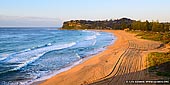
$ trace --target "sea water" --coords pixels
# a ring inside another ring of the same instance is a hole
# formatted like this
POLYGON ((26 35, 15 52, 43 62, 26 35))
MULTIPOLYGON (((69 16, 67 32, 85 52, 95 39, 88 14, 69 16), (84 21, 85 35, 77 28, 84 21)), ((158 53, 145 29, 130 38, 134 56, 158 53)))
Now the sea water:
POLYGON ((46 78, 49 78, 49 75, 56 74, 61 72, 67 70, 75 65, 77 65, 82 59, 93 55, 98 53, 102 51, 109 45, 115 41, 116 37, 114 36, 110 33, 93 31, 81 30, 60 30, 56 28, 50 27, 14 27, 2 28, 1 26, 0 31, 0 85, 25 85, 29 84, 32 82, 46 78))

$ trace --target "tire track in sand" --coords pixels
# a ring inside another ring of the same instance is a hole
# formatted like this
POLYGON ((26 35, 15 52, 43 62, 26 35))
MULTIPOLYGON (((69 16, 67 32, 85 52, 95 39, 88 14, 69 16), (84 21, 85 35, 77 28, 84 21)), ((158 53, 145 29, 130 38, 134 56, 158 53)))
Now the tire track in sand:
POLYGON ((142 68, 142 56, 140 54, 141 50, 138 46, 134 41, 135 40, 128 40, 128 47, 124 52, 119 58, 115 65, 114 66, 112 70, 109 74, 99 80, 105 79, 108 78, 110 79, 108 79, 103 82, 101 82, 98 84, 111 85, 117 83, 115 84, 119 85, 125 84, 125 81, 129 79, 140 79, 140 74, 138 75, 130 75, 129 73, 133 72, 137 72, 138 70, 142 68), (112 77, 110 78, 108 77, 112 77))

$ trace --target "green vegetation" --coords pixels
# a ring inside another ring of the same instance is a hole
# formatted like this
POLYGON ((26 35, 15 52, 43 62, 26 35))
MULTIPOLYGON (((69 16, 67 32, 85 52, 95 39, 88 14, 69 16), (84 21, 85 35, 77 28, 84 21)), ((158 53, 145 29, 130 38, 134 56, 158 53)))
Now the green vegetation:
POLYGON ((150 53, 148 56, 149 66, 158 66, 164 63, 169 62, 170 62, 170 53, 166 53, 152 52, 154 53, 150 53))
POLYGON ((148 60, 149 70, 150 72, 154 72, 159 76, 169 76, 170 78, 170 53, 166 53, 152 52, 154 53, 150 53, 148 56, 148 60))
POLYGON ((110 29, 119 30, 123 30, 127 28, 129 28, 129 30, 136 30, 145 31, 160 32, 165 32, 170 31, 170 23, 159 23, 158 21, 154 21, 150 22, 147 20, 145 22, 133 20, 126 18, 120 18, 122 19, 111 20, 113 19, 108 20, 98 21, 82 20, 73 20, 65 22, 64 23, 62 29, 110 29))
POLYGON ((131 26, 131 29, 134 30, 148 31, 157 32, 165 32, 170 30, 170 23, 159 23, 157 20, 156 22, 154 21, 150 22, 146 20, 145 22, 137 21, 133 22, 131 26))
POLYGON ((125 18, 123 18, 121 19, 114 20, 110 19, 112 20, 97 21, 83 20, 73 20, 65 22, 64 23, 62 29, 116 29, 114 30, 118 29, 121 30, 125 28, 130 28, 133 21, 133 20, 125 18))
POLYGON ((64 23, 62 29, 76 30, 81 29, 99 29, 97 30, 104 29, 109 29, 120 30, 124 30, 128 28, 128 30, 133 31, 134 31, 138 32, 137 36, 141 36, 141 38, 146 39, 158 41, 162 41, 164 44, 168 44, 169 43, 170 45, 170 23, 159 23, 157 20, 156 22, 154 21, 150 22, 147 20, 143 22, 141 21, 132 20, 127 18, 120 18, 122 19, 111 20, 113 19, 109 20, 99 21, 81 20, 73 20, 65 22, 64 23))
POLYGON ((136 36, 141 36, 142 39, 146 39, 151 40, 164 42, 162 43, 166 44, 170 43, 170 32, 150 32, 152 31, 146 32, 142 31, 138 31, 136 36))
MULTIPOLYGON (((170 52, 166 53, 162 52, 152 52, 154 53, 150 53, 148 56, 149 67, 149 71, 153 73, 156 73, 156 75, 161 76, 163 76, 170 77, 170 52)), ((145 31, 130 31, 130 32, 138 34, 135 36, 141 36, 142 39, 154 40, 155 41, 160 41, 165 44, 169 44, 170 46, 170 32, 167 31, 163 32, 146 31, 145 31)))
POLYGON ((156 75, 161 76, 165 76, 170 77, 170 72, 157 72, 156 75))
MULTIPOLYGON (((121 18, 123 19, 111 20, 98 21, 80 20, 73 20, 65 22, 64 23, 62 29, 76 30, 79 29, 99 29, 97 30, 104 29, 122 30, 125 30, 133 33, 137 33, 137 36, 141 36, 142 39, 146 39, 150 40, 159 41, 163 42, 165 44, 169 44, 170 46, 170 23, 159 23, 159 21, 154 21, 150 22, 146 20, 147 21, 143 21, 145 22, 133 20, 126 18, 121 18)), ((157 75, 166 76, 170 76, 170 52, 168 53, 161 53, 153 52, 155 53, 150 53, 148 57, 149 67, 150 65, 149 69, 152 71, 155 71, 157 75)))

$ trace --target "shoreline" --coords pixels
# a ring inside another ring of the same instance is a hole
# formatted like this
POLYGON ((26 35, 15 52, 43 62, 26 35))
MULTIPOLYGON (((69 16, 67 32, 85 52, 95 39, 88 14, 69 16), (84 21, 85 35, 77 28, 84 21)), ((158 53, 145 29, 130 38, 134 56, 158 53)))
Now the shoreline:
POLYGON ((112 44, 106 47, 106 50, 95 55, 93 57, 88 59, 82 63, 77 65, 70 69, 52 77, 52 78, 46 80, 42 82, 40 82, 40 85, 81 85, 88 84, 101 85, 109 83, 114 84, 116 84, 115 83, 120 85, 124 84, 125 80, 133 80, 140 79, 138 80, 147 79, 155 79, 155 77, 153 78, 147 75, 146 59, 146 55, 150 52, 155 50, 156 48, 160 46, 160 43, 153 41, 146 40, 135 38, 135 34, 131 34, 127 32, 120 30, 94 30, 97 31, 108 32, 113 34, 113 35, 117 37, 116 41, 112 44), (114 78, 115 79, 110 79, 110 78, 114 78), (128 67, 125 69, 123 68, 128 67))
MULTIPOLYGON (((94 31, 107 32, 112 34, 112 35, 116 37, 115 39, 116 40, 112 42, 114 43, 112 43, 105 48, 105 50, 103 50, 103 51, 98 53, 91 56, 87 56, 89 57, 82 59, 84 60, 70 69, 62 72, 48 79, 41 81, 37 81, 31 84, 32 85, 40 84, 43 85, 52 85, 50 84, 44 84, 45 82, 51 79, 56 76, 61 76, 59 75, 65 74, 69 71, 73 69, 73 70, 79 68, 80 66, 81 68, 83 64, 84 67, 84 63, 89 62, 89 60, 97 59, 95 58, 99 55, 102 55, 103 53, 104 52, 109 48, 113 46, 114 46, 118 39, 118 35, 117 37, 113 32, 113 30, 91 30, 94 31), (110 33, 110 31, 111 31, 111 32, 110 33)), ((90 60, 90 62, 91 62, 91 61, 90 60)))
MULTIPOLYGON (((113 44, 114 44, 117 39, 117 38, 113 33, 109 32, 108 31, 110 30, 107 30, 107 33, 109 33, 113 35, 113 37, 116 37, 112 39, 114 39, 110 44, 103 48, 105 49, 100 51, 100 52, 87 56, 86 57, 81 59, 81 60, 75 62, 71 65, 67 67, 63 67, 65 68, 59 70, 55 72, 54 72, 48 76, 45 76, 40 79, 38 79, 35 81, 29 83, 30 85, 34 85, 41 84, 49 79, 51 79, 51 78, 60 74, 64 72, 68 72, 66 71, 70 70, 75 67, 82 64, 83 63, 87 61, 89 60, 87 59, 90 59, 94 57, 104 51, 107 50, 107 47, 113 44)), ((102 32, 106 32, 106 30, 89 30, 91 31, 102 32)))
MULTIPOLYGON (((94 54, 81 59, 73 63, 72 65, 68 66, 65 67, 59 70, 58 70, 55 72, 47 76, 45 76, 41 78, 36 80, 36 81, 29 83, 31 85, 35 85, 40 84, 53 77, 58 75, 59 74, 67 71, 70 70, 76 66, 80 65, 81 64, 87 60, 94 57, 96 55, 100 53, 101 52, 94 54)), ((104 50, 100 52, 106 51, 104 50)), ((108 46, 109 46, 109 45, 108 44, 108 46)))

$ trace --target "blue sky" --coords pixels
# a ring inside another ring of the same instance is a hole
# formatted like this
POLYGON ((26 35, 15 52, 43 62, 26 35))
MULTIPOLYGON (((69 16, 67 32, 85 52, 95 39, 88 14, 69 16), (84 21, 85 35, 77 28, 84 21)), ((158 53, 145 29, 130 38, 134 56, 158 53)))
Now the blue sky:
POLYGON ((66 20, 77 19, 88 19, 92 20, 105 19, 115 19, 124 17, 128 17, 133 19, 142 20, 153 20, 166 21, 170 21, 170 0, 0 0, 0 15, 13 16, 21 16, 38 17, 55 18, 60 19, 64 21, 66 20))

